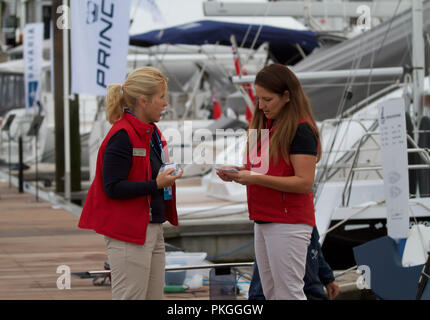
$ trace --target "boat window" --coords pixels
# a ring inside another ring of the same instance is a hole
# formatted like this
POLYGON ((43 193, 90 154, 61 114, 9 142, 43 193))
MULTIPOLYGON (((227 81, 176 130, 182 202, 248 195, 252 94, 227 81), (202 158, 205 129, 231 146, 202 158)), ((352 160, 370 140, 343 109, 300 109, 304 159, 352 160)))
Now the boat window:
POLYGON ((24 88, 24 84, 23 75, 17 74, 0 74, 0 115, 4 114, 9 110, 15 108, 21 108, 25 107, 24 88))

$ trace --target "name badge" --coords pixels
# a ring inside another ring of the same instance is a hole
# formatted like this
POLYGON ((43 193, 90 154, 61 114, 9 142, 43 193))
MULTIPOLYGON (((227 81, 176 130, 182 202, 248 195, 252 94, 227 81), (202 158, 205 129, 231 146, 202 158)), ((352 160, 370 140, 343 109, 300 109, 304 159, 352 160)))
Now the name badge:
POLYGON ((144 148, 133 148, 133 156, 139 156, 143 157, 146 156, 146 149, 144 148))

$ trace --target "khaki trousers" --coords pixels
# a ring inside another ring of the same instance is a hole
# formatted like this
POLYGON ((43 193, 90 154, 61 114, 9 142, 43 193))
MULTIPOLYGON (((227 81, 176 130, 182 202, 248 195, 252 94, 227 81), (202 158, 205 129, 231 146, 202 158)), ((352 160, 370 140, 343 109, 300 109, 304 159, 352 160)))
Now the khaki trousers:
POLYGON ((304 284, 303 280, 305 273, 307 250, 310 241, 312 230, 312 226, 301 224, 283 224, 279 223, 257 224, 254 225, 255 236, 254 240, 255 251, 263 292, 267 300, 307 300, 303 290, 304 284))
POLYGON ((110 265, 111 270, 112 300, 161 300, 163 297, 163 293, 165 277, 165 246, 163 234, 163 226, 159 223, 149 223, 147 231, 145 245, 140 245, 121 241, 105 236, 105 241, 107 249, 108 260, 110 265))

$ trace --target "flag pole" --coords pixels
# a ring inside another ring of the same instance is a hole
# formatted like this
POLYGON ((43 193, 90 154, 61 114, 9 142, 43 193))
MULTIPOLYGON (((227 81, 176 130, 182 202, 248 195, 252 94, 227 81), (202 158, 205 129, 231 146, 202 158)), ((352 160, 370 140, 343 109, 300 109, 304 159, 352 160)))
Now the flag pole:
MULTIPOLYGON (((69 28, 70 24, 69 17, 69 12, 63 16, 65 17, 65 23, 66 27, 63 30, 63 87, 64 93, 63 97, 64 109, 64 140, 65 162, 64 182, 65 200, 70 202, 71 198, 71 174, 70 151, 70 115, 69 111, 70 107, 69 94, 69 28)), ((63 5, 71 10, 68 4, 68 0, 63 0, 63 5)))

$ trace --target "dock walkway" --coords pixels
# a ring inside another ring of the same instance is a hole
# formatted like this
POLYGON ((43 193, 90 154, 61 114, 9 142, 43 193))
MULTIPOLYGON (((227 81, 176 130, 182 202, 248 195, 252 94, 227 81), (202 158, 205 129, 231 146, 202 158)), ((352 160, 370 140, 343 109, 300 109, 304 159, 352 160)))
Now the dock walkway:
MULTIPOLYGON (((57 267, 64 265, 70 268, 71 273, 93 270, 103 270, 104 263, 107 259, 104 241, 103 237, 89 230, 82 230, 77 227, 79 217, 61 208, 55 208, 51 203, 41 200, 35 203, 35 196, 27 193, 20 194, 14 186, 9 188, 8 183, 0 182, 0 300, 111 300, 111 290, 109 285, 99 286, 93 285, 92 279, 81 279, 71 275, 71 289, 65 289, 61 290, 57 288, 57 280, 63 273, 57 273, 57 267)), ((184 293, 173 293, 165 294, 165 299, 186 300, 193 299, 208 299, 209 295, 207 286, 184 293)))
POLYGON ((7 183, 0 182, 0 300, 23 300, 88 299, 111 299, 110 287, 104 286, 93 286, 91 279, 81 279, 71 276, 71 290, 58 290, 57 285, 57 279, 64 273, 57 273, 57 267, 64 265, 70 267, 70 272, 81 272, 91 270, 99 270, 103 268, 103 263, 107 260, 103 238, 92 231, 77 229, 78 217, 62 209, 54 209, 52 204, 42 200, 35 202, 35 196, 27 193, 19 194, 16 187, 9 188, 7 183))
MULTIPOLYGON (((60 206, 55 206, 49 202, 42 200, 35 202, 35 195, 28 193, 19 193, 15 186, 9 187, 7 182, 0 181, 0 300, 111 300, 111 294, 110 285, 98 286, 94 285, 92 279, 81 279, 77 277, 71 276, 71 289, 65 289, 61 290, 57 288, 57 279, 65 273, 57 273, 57 267, 62 266, 68 266, 71 273, 103 269, 104 263, 107 259, 104 241, 103 237, 90 230, 82 230, 77 227, 79 218, 76 214, 72 214, 60 206)), ((337 280, 341 288, 340 299, 363 299, 362 293, 355 289, 356 273, 351 273, 337 280)), ((180 293, 166 293, 164 299, 169 300, 209 300, 209 290, 207 285, 201 288, 180 293)), ((245 299, 239 295, 237 299, 245 299)))

